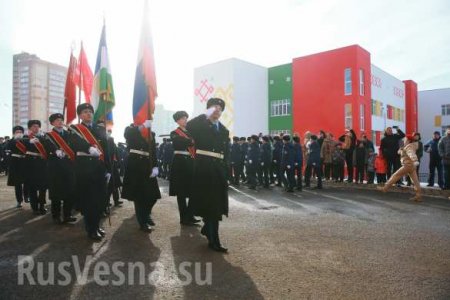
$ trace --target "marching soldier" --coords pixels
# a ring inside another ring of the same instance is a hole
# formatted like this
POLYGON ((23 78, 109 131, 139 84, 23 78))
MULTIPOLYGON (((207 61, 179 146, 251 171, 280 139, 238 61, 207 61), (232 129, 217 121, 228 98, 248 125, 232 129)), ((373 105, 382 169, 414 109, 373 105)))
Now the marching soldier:
POLYGON ((288 192, 293 192, 295 185, 295 177, 294 173, 295 159, 295 151, 293 146, 290 140, 290 135, 284 135, 282 139, 283 139, 283 144, 281 156, 281 170, 280 175, 285 187, 288 192), (285 172, 287 176, 286 180, 285 172))
POLYGON ((240 183, 240 178, 243 171, 242 158, 241 146, 239 143, 239 137, 235 136, 234 138, 233 136, 233 143, 231 146, 231 151, 230 149, 231 157, 231 163, 233 178, 232 183, 238 186, 240 183))
POLYGON ((179 127, 170 133, 170 138, 173 142, 174 156, 170 170, 169 196, 177 196, 177 200, 180 218, 180 224, 187 225, 193 225, 199 222, 194 216, 190 199, 191 199, 191 192, 193 176, 195 152, 194 141, 186 129, 187 120, 189 116, 185 111, 178 111, 172 116, 179 127))
POLYGON ((31 208, 35 214, 40 214, 44 215, 47 211, 45 207, 46 201, 46 192, 48 187, 47 164, 48 153, 42 143, 44 134, 41 131, 41 122, 38 120, 28 120, 29 139, 23 140, 26 147, 26 160, 27 176, 26 180, 29 190, 31 208))
POLYGON ((155 133, 150 131, 151 127, 151 120, 147 120, 140 126, 131 125, 125 129, 124 136, 128 145, 129 155, 125 171, 123 183, 122 198, 129 200, 134 202, 136 217, 142 231, 150 233, 155 225, 151 217, 151 212, 153 207, 161 196, 158 184, 156 177, 159 173, 157 164, 155 138, 155 133), (151 138, 148 137, 151 133, 151 138))
POLYGON ((52 131, 48 132, 43 143, 47 151, 48 155, 49 194, 49 198, 51 201, 51 213, 55 224, 61 224, 71 222, 75 222, 77 219, 71 215, 72 207, 74 202, 75 188, 75 174, 74 170, 75 154, 72 148, 72 143, 73 137, 68 131, 64 129, 64 116, 59 113, 50 115, 49 119, 50 123, 53 127, 52 131), (61 205, 63 208, 63 217, 61 220, 61 205))
POLYGON ((108 207, 111 206, 110 201, 111 196, 113 197, 114 205, 115 207, 119 207, 124 203, 120 199, 119 189, 122 185, 119 168, 120 164, 120 157, 119 150, 114 141, 114 139, 111 135, 113 130, 109 129, 107 131, 108 146, 108 150, 110 155, 109 159, 111 167, 112 172, 111 173, 111 179, 108 184, 107 191, 106 204, 108 207))
POLYGON ((104 201, 106 193, 106 188, 111 176, 110 166, 108 160, 107 136, 104 128, 93 123, 93 118, 94 110, 91 104, 84 103, 77 106, 77 114, 81 120, 81 124, 71 125, 71 130, 74 134, 73 149, 76 153, 75 165, 76 183, 78 195, 78 205, 84 217, 85 227, 88 237, 96 241, 100 240, 105 236, 105 232, 100 226, 100 221, 104 206, 104 201))
POLYGON ((242 181, 245 182, 247 181, 247 175, 246 177, 247 172, 246 163, 246 156, 248 148, 248 144, 246 139, 245 137, 241 137, 240 139, 241 153, 241 159, 242 171, 241 173, 242 181))
POLYGON ((258 136, 254 135, 252 135, 250 141, 247 152, 247 166, 248 170, 247 172, 248 176, 248 180, 247 182, 250 189, 256 189, 257 183, 257 176, 260 163, 259 161, 260 149, 259 150, 258 136))
POLYGON ((296 136, 293 137, 294 145, 295 157, 294 166, 294 170, 297 174, 297 189, 298 191, 302 191, 302 183, 303 157, 303 153, 302 146, 300 142, 300 137, 296 136))
POLYGON ((172 152, 174 151, 172 143, 170 139, 167 139, 166 142, 164 149, 163 158, 163 167, 164 173, 163 178, 167 180, 169 179, 171 170, 170 168, 172 161, 174 153, 172 152))
POLYGON ((273 158, 272 171, 275 176, 277 181, 276 185, 281 187, 282 186, 281 165, 281 161, 283 144, 280 137, 278 136, 274 136, 273 154, 272 156, 273 158))
POLYGON ((229 131, 219 120, 225 107, 225 103, 222 99, 216 98, 210 98, 207 103, 207 112, 198 116, 187 123, 187 130, 194 139, 196 147, 196 156, 194 164, 194 178, 192 190, 192 201, 194 210, 194 214, 202 217, 205 224, 200 232, 208 238, 210 248, 215 251, 222 252, 227 252, 227 248, 223 247, 219 238, 219 223, 223 215, 228 216, 228 194, 227 171, 226 159, 229 154, 228 140, 229 136, 229 131))
POLYGON ((25 199, 26 201, 24 188, 26 171, 25 157, 26 151, 26 147, 22 141, 22 139, 24 136, 24 128, 21 126, 14 126, 13 129, 13 137, 8 143, 7 148, 10 158, 9 157, 8 175, 7 186, 14 186, 15 190, 15 195, 17 203, 17 208, 22 207, 22 203, 25 199))
POLYGON ((262 139, 262 144, 260 148, 260 153, 261 151, 260 158, 262 181, 263 187, 268 188, 269 188, 270 180, 270 175, 269 175, 271 167, 272 159, 272 152, 269 137, 267 136, 263 136, 262 139))

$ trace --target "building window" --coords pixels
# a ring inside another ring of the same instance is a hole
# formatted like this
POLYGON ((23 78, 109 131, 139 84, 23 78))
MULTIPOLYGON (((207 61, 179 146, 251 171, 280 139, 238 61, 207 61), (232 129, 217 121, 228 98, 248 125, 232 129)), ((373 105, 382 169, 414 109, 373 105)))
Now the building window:
POLYGON ((450 104, 445 104, 447 105, 441 105, 442 111, 442 115, 450 115, 450 104))
POLYGON ((273 136, 274 136, 282 134, 290 134, 290 130, 270 130, 270 135, 273 136))
POLYGON ((360 104, 360 130, 363 131, 365 130, 365 106, 364 104, 360 104))
POLYGON ((363 96, 364 96, 365 92, 364 87, 365 89, 364 84, 364 71, 365 70, 361 69, 359 71, 359 85, 360 95, 363 96))
POLYGON ((345 95, 351 95, 352 93, 352 85, 351 72, 351 68, 347 68, 346 70, 345 68, 345 81, 344 79, 345 87, 345 95))
POLYGON ((345 127, 348 128, 352 128, 352 105, 351 103, 347 103, 346 105, 345 103, 345 127))
POLYGON ((271 101, 271 115, 272 117, 279 116, 287 116, 291 114, 291 103, 290 99, 284 99, 280 100, 277 100, 271 101))

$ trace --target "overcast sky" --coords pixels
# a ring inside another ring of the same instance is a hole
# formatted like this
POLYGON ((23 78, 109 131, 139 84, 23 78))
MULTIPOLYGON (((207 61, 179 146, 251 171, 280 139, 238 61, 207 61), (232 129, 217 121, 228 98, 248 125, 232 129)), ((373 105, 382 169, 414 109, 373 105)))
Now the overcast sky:
MULTIPOLYGON (((172 110, 191 110, 193 105, 193 68, 231 57, 235 57, 268 67, 290 62, 292 58, 353 44, 359 44, 371 53, 372 63, 402 80, 413 79, 418 83, 420 90, 450 87, 450 2, 445 0, 412 0, 408 1, 376 0, 368 1, 350 0, 178 0, 150 0, 149 5, 155 51, 156 71, 159 95, 157 102, 172 110)), ((0 135, 10 134, 12 118, 12 55, 23 51, 35 54, 42 59, 67 66, 72 42, 77 43, 76 56, 79 44, 83 40, 91 68, 94 69, 103 16, 106 20, 107 39, 116 97, 115 124, 120 136, 124 126, 132 120, 131 108, 134 77, 143 6, 143 0, 81 0, 75 1, 57 0, 0 0, 0 135)))

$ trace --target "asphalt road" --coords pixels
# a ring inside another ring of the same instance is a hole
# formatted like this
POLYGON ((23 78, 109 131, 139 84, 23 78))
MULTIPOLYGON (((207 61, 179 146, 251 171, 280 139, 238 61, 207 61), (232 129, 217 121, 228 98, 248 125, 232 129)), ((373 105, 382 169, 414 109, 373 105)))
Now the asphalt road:
POLYGON ((0 299, 381 299, 450 299, 450 200, 442 198, 425 198, 423 203, 417 204, 408 200, 409 195, 401 193, 382 194, 375 191, 331 188, 320 190, 309 190, 288 194, 279 189, 253 191, 243 187, 230 189, 230 216, 221 223, 221 241, 229 247, 229 254, 216 253, 209 250, 205 239, 200 235, 198 227, 180 227, 175 197, 167 197, 167 182, 159 181, 164 196, 155 207, 153 217, 157 225, 153 233, 147 234, 138 230, 132 203, 125 202, 123 207, 112 210, 111 225, 104 221, 107 236, 101 243, 93 243, 85 237, 81 218, 75 225, 53 225, 50 216, 33 216, 27 204, 21 209, 15 209, 13 190, 6 185, 4 176, 0 178, 0 299), (84 278, 76 268, 87 270, 84 278))

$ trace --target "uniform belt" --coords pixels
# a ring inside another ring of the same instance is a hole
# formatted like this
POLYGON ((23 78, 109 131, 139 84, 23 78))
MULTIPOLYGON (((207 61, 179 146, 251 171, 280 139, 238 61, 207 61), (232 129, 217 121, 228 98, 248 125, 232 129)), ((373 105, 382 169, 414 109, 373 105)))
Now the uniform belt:
POLYGON ((84 152, 76 152, 76 155, 79 157, 88 157, 99 158, 99 156, 95 156, 84 152))
POLYGON ((11 154, 12 157, 20 158, 24 158, 25 156, 26 155, 15 154, 11 154))
POLYGON ((27 150, 26 155, 28 155, 37 157, 41 157, 42 159, 42 155, 40 153, 28 151, 27 150))
POLYGON ((197 149, 196 152, 196 154, 205 155, 203 156, 208 156, 216 158, 223 159, 224 157, 224 155, 223 154, 210 151, 203 150, 197 149))
POLYGON ((149 152, 147 152, 139 150, 134 149, 130 149, 129 152, 132 153, 141 155, 146 156, 150 156, 149 152))
POLYGON ((180 151, 176 150, 175 152, 174 150, 174 154, 178 154, 183 155, 191 156, 190 152, 186 151, 180 151))

